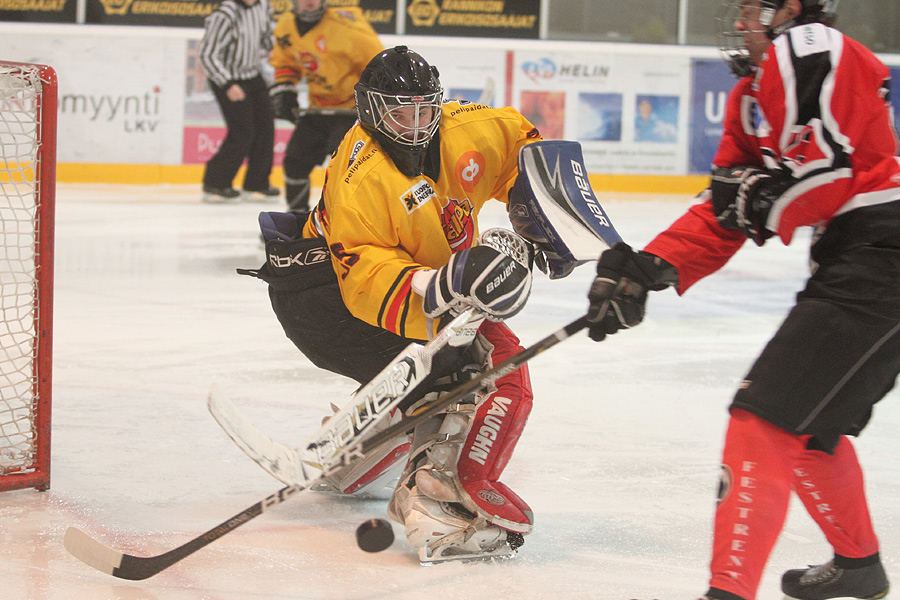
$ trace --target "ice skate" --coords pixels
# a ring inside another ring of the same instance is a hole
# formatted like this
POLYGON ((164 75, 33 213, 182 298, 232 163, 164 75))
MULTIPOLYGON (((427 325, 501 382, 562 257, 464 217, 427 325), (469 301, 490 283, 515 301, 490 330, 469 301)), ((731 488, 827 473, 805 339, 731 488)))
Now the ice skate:
POLYGON ((243 202, 252 203, 257 203, 272 204, 280 202, 280 190, 272 186, 268 186, 267 188, 258 190, 244 189, 241 198, 243 202))
POLYGON ((522 535, 490 524, 467 510, 460 503, 439 501, 420 493, 417 486, 408 487, 401 485, 394 494, 388 508, 388 515, 405 526, 407 538, 417 550, 420 563, 425 566, 451 561, 477 561, 512 558, 525 540, 522 535))
POLYGON ((213 204, 232 204, 241 202, 241 193, 237 190, 231 187, 225 188, 220 188, 204 185, 202 199, 204 203, 213 204))
POLYGON ((886 598, 889 590, 889 583, 883 567, 880 561, 867 566, 851 569, 845 569, 835 566, 833 560, 824 564, 810 567, 806 569, 796 569, 785 572, 782 578, 782 589, 786 599, 797 600, 861 599, 870 600, 886 598))

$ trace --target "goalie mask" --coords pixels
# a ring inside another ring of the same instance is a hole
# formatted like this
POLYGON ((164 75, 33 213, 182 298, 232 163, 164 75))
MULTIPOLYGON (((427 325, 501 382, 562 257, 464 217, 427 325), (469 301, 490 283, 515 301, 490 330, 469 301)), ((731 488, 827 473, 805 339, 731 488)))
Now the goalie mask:
POLYGON ((426 152, 439 127, 441 115, 442 90, 437 69, 429 64, 418 54, 403 46, 396 46, 377 55, 368 64, 355 87, 355 97, 358 116, 361 126, 375 138, 388 154, 399 170, 410 178, 423 174, 426 152))
POLYGON ((294 0, 295 7, 294 10, 297 19, 305 23, 317 23, 324 15, 327 5, 327 0, 294 0))
POLYGON ((794 18, 773 27, 774 14, 784 6, 786 0, 726 0, 717 11, 716 18, 718 46, 726 63, 736 77, 741 78, 752 73, 755 67, 754 53, 748 45, 754 43, 747 40, 749 34, 765 33, 769 41, 784 31, 797 24, 820 22, 830 26, 836 17, 835 13, 839 0, 799 0, 802 12, 794 18))

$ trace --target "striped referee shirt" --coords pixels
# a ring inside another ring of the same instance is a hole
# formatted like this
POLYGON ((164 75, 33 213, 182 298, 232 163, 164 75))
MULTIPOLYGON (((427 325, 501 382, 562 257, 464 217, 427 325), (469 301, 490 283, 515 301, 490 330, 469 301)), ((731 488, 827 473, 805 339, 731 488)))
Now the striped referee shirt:
POLYGON ((269 13, 268 0, 259 0, 251 7, 246 6, 242 0, 223 0, 217 9, 205 18, 205 33, 200 45, 200 61, 206 77, 221 88, 225 88, 235 81, 251 79, 260 74, 261 50, 270 51, 273 47, 273 22, 269 13))

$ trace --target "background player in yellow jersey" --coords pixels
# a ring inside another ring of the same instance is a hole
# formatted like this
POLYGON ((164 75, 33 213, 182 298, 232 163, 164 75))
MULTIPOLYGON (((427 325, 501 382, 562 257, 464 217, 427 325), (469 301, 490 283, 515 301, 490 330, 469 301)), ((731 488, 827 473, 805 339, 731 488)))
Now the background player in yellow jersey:
POLYGON ((346 132, 355 122, 353 87, 369 60, 384 48, 376 33, 364 18, 360 8, 327 8, 325 0, 295 0, 295 11, 282 14, 274 30, 275 44, 269 63, 274 67, 274 83, 270 89, 275 117, 297 123, 284 155, 285 197, 290 210, 308 209, 311 171, 333 152, 346 132), (308 87, 310 112, 300 115, 297 86, 304 78, 308 87))

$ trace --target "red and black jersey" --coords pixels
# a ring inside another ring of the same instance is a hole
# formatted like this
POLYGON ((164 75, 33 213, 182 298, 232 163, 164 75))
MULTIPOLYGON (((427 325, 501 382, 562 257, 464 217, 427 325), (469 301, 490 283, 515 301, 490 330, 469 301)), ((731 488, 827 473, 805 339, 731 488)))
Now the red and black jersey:
MULTIPOLYGON (((717 166, 752 165, 790 176, 792 184, 773 206, 766 226, 788 244, 798 226, 826 226, 834 217, 852 210, 900 200, 900 160, 890 105, 888 68, 861 44, 820 23, 797 25, 774 40, 754 78, 740 81, 730 96, 726 110, 725 132, 714 162, 717 166)), ((648 245, 646 250, 667 260, 679 269, 679 293, 725 264, 743 243, 734 231, 723 230, 715 220, 710 202, 696 206, 648 245)))

